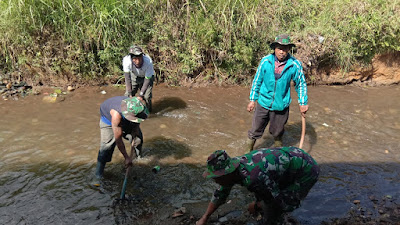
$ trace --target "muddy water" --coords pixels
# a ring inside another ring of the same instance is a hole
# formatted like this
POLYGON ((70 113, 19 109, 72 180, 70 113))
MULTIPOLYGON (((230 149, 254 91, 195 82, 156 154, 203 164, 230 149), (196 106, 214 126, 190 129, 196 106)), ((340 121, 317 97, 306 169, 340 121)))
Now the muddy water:
MULTIPOLYGON (((88 186, 94 170, 99 144, 98 112, 100 103, 110 97, 123 94, 123 90, 111 87, 81 88, 67 95, 64 101, 53 103, 44 103, 41 96, 30 96, 18 101, 0 101, 0 149, 0 224, 180 224, 170 216, 180 207, 186 207, 185 215, 193 216, 188 225, 201 216, 216 185, 201 177, 207 156, 216 149, 226 149, 232 157, 243 154, 252 114, 246 111, 249 88, 241 87, 176 88, 159 85, 154 88, 154 113, 141 125, 144 135, 144 158, 135 162, 129 178, 126 194, 130 201, 116 202, 119 197, 125 173, 120 153, 116 149, 112 162, 107 164, 104 183, 101 188, 95 189, 88 186), (151 173, 151 167, 158 165, 162 168, 157 174, 151 173)), ((342 87, 309 87, 310 110, 307 115, 307 128, 304 147, 321 165, 322 171, 320 180, 314 187, 300 209, 293 212, 291 216, 301 224, 317 224, 335 218, 343 218, 354 206, 353 200, 360 200, 360 204, 372 217, 378 213, 371 203, 370 196, 389 196, 394 199, 399 199, 400 189, 399 165, 400 157, 400 86, 370 88, 342 87)), ((245 215, 245 205, 253 199, 244 188, 236 187, 230 197, 232 203, 222 206, 210 223, 216 223, 218 215, 245 215)), ((284 145, 298 146, 301 132, 301 119, 295 100, 291 106, 289 119, 284 137, 284 145)), ((268 132, 255 144, 259 147, 269 147, 273 141, 268 132)))

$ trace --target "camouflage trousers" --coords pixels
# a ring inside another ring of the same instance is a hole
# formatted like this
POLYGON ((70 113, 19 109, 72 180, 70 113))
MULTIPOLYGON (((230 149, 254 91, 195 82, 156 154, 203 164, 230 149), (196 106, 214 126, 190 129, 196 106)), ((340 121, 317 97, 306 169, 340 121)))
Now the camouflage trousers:
POLYGON ((280 225, 284 223, 284 217, 287 212, 290 212, 299 207, 301 202, 307 195, 310 190, 317 181, 319 175, 315 173, 311 173, 306 175, 301 178, 301 182, 297 182, 294 184, 288 186, 280 192, 279 196, 273 197, 270 195, 270 198, 262 200, 262 218, 260 222, 259 220, 259 225, 280 225))
POLYGON ((290 166, 277 182, 280 189, 273 192, 265 191, 267 190, 255 192, 255 195, 258 201, 263 200, 265 204, 270 204, 274 205, 274 208, 278 208, 282 210, 282 212, 290 212, 299 207, 302 200, 305 199, 311 189, 317 181, 319 176, 320 170, 319 166, 315 160, 307 153, 300 149, 294 147, 282 148, 280 149, 287 152, 289 156, 290 166))

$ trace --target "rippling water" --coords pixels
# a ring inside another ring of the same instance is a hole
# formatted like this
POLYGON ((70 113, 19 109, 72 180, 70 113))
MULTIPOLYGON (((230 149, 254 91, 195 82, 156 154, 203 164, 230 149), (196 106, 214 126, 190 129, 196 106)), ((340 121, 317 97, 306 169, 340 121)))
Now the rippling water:
MULTIPOLYGON (((107 164, 104 183, 100 189, 92 189, 88 184, 94 171, 99 143, 99 106, 106 98, 123 94, 123 90, 110 87, 82 88, 67 95, 64 101, 53 103, 44 103, 41 96, 32 96, 16 101, 0 101, 0 144, 2 152, 0 156, 0 224, 161 224, 179 207, 185 206, 196 219, 203 213, 212 192, 218 186, 201 177, 207 156, 216 149, 226 149, 232 157, 245 153, 245 144, 252 114, 245 111, 248 101, 249 87, 176 88, 159 85, 154 90, 154 113, 141 125, 144 135, 144 158, 135 162, 128 184, 126 193, 129 200, 121 204, 114 204, 119 197, 125 172, 122 163, 122 157, 116 149, 112 162, 107 164), (150 171, 154 165, 160 165, 161 169, 156 175, 150 171), (104 89, 108 94, 99 94, 104 89)), ((369 199, 370 195, 399 197, 400 123, 400 87, 388 87, 370 88, 339 86, 309 87, 310 110, 307 114, 307 127, 304 147, 321 165, 322 171, 320 180, 314 187, 300 209, 293 212, 293 217, 303 224, 319 224, 322 220, 344 217, 354 205, 352 200, 360 200, 362 205, 373 214, 377 214, 369 199)), ((290 109, 290 116, 284 137, 284 145, 299 146, 301 126, 295 91, 293 93, 294 100, 290 109)), ((235 204, 235 210, 245 210, 245 206, 252 198, 242 187, 236 187, 230 197, 235 204)), ((262 139, 257 142, 257 147, 269 147, 273 141, 267 131, 262 139)))

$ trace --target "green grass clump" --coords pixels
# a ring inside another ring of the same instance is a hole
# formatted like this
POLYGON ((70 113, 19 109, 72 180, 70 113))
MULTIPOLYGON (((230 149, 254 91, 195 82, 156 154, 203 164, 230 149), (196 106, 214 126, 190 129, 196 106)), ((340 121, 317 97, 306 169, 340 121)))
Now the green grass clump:
POLYGON ((280 1, 250 0, 84 0, 2 0, 0 4, 0 69, 4 72, 18 72, 28 79, 44 82, 53 82, 57 80, 91 82, 103 82, 108 79, 115 80, 122 74, 121 61, 129 46, 134 43, 141 45, 154 60, 157 76, 163 81, 173 84, 179 84, 185 81, 228 83, 248 83, 252 78, 261 58, 270 52, 269 43, 279 33, 289 33, 298 47, 295 55, 304 63, 306 72, 311 73, 311 69, 326 66, 338 67, 347 70, 360 63, 369 64, 375 55, 400 50, 400 1, 368 0, 361 1, 335 0, 320 1, 312 0, 280 1))

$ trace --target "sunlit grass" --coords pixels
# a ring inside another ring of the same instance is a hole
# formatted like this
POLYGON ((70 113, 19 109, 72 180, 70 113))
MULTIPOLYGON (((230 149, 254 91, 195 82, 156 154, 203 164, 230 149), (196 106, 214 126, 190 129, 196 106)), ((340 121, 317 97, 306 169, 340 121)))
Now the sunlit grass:
POLYGON ((348 0, 329 0, 325 1, 309 0, 285 1, 249 0, 128 0, 1 0, 0 5, 0 67, 4 72, 27 71, 36 79, 41 76, 49 76, 72 80, 77 79, 102 80, 106 77, 118 77, 122 73, 120 69, 121 60, 127 49, 133 43, 142 45, 155 61, 157 72, 161 80, 178 84, 181 80, 192 79, 232 83, 244 82, 252 76, 262 56, 270 53, 269 43, 278 33, 289 33, 293 39, 302 43, 298 53, 303 55, 315 65, 322 61, 329 62, 344 69, 349 69, 358 62, 369 63, 376 54, 400 50, 400 0, 389 1, 377 0, 352 1, 348 0), (42 70, 42 75, 38 75, 38 70, 42 70))

